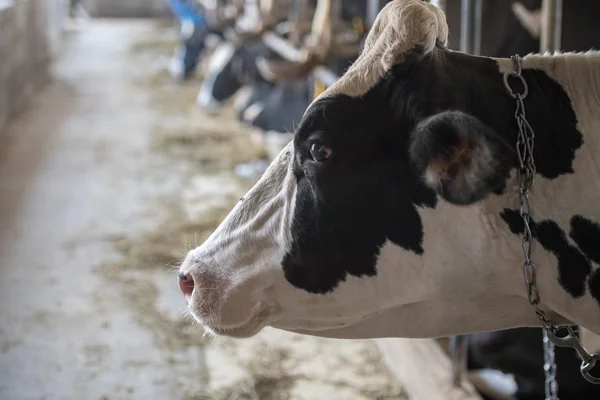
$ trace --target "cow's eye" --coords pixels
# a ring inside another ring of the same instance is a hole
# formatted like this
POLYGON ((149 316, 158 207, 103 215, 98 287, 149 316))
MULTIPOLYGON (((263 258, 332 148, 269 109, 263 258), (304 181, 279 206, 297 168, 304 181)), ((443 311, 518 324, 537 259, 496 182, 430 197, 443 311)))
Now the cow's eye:
POLYGON ((323 162, 327 160, 331 156, 332 152, 331 148, 327 146, 320 143, 314 143, 311 145, 310 152, 311 156, 314 161, 319 162, 323 162))

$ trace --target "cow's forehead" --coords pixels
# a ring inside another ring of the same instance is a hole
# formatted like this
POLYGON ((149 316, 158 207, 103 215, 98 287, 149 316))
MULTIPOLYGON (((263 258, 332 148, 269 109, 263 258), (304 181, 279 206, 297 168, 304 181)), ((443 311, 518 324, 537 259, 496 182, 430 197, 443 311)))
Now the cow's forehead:
POLYGON ((340 123, 345 120, 338 118, 331 119, 331 117, 342 116, 347 119, 354 116, 349 111, 344 105, 349 105, 348 103, 342 104, 343 95, 332 95, 315 99, 306 110, 297 131, 298 137, 303 138, 306 134, 306 133, 316 129, 323 128, 324 124, 340 123))

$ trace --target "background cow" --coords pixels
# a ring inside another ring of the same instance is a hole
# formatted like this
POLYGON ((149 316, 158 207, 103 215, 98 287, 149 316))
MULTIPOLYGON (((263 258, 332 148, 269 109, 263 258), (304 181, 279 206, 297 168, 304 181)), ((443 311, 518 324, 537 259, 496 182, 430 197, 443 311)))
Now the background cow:
MULTIPOLYGON (((541 329, 526 328, 476 334, 469 337, 468 358, 468 370, 478 370, 493 369, 513 376, 517 389, 512 393, 506 393, 519 400, 544 399, 544 360, 541 329)), ((557 371, 557 380, 561 399, 567 400, 590 399, 600 398, 600 386, 594 385, 586 381, 581 375, 580 370, 581 360, 572 349, 556 347, 555 352, 557 371)))

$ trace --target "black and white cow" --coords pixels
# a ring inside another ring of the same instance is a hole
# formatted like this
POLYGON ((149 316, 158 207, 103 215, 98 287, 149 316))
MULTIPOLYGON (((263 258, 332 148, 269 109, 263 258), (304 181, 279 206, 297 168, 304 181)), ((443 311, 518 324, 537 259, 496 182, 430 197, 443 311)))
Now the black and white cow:
POLYGON ((282 83, 273 87, 270 91, 264 93, 264 98, 258 99, 244 110, 242 114, 242 120, 256 130, 256 138, 264 144, 268 160, 274 159, 279 153, 292 139, 294 129, 301 119, 305 110, 312 100, 314 91, 309 79, 300 79, 293 82, 282 83))
POLYGON ((308 79, 302 79, 293 82, 285 83, 276 86, 271 90, 261 99, 257 99, 260 105, 255 114, 247 116, 244 120, 253 126, 263 130, 263 131, 292 132, 301 119, 306 109, 312 100, 314 91, 308 79))
POLYGON ((286 133, 293 130, 294 123, 298 123, 304 112, 312 100, 312 91, 306 78, 292 82, 278 85, 263 78, 256 66, 256 62, 259 57, 278 58, 276 54, 260 41, 236 47, 233 43, 223 42, 215 51, 209 63, 208 71, 199 91, 197 102, 200 107, 211 113, 217 112, 226 101, 236 95, 236 103, 234 107, 238 115, 239 120, 253 127, 267 131, 286 133))
MULTIPOLYGON (((363 53, 342 78, 322 94, 307 108, 292 141, 204 244, 189 252, 180 269, 179 282, 192 315, 212 333, 237 337, 251 337, 267 325, 300 333, 337 338, 434 337, 540 325, 523 289, 521 237, 524 225, 519 217, 516 187, 516 142, 515 101, 506 93, 502 73, 515 69, 512 60, 470 56, 446 49, 448 30, 444 15, 437 7, 418 0, 394 0, 381 11, 367 39, 363 53)), ((537 173, 531 197, 534 213, 533 231, 537 242, 533 249, 541 306, 556 323, 578 324, 600 335, 600 190, 597 185, 600 169, 600 52, 529 56, 523 59, 523 76, 530 88, 524 103, 528 120, 536 134, 534 154, 537 173)), ((518 81, 508 80, 518 90, 518 81)))
POLYGON ((205 78, 200 88, 197 98, 197 104, 208 112, 217 112, 224 102, 231 98, 244 86, 249 86, 249 93, 243 102, 243 107, 249 106, 250 97, 264 96, 265 90, 275 87, 262 78, 257 69, 255 62, 258 57, 278 57, 266 45, 260 42, 251 43, 240 46, 230 42, 223 42, 214 51, 209 62, 205 78))

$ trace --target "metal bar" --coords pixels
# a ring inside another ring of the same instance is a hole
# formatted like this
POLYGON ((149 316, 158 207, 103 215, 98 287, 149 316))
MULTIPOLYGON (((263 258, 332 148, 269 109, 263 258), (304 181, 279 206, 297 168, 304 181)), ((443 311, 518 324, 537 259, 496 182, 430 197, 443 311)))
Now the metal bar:
POLYGON ((540 42, 540 52, 543 53, 550 50, 551 52, 560 50, 561 46, 562 32, 562 20, 563 0, 543 0, 542 7, 542 28, 540 42))
POLYGON ((461 0, 461 8, 460 51, 466 53, 472 53, 473 49, 472 42, 471 40, 473 36, 473 0, 461 0))
POLYGON ((290 20, 295 23, 298 22, 306 17, 308 5, 306 0, 293 0, 290 8, 289 17, 290 20))
POLYGON ((374 23, 379 12, 381 8, 381 0, 367 0, 367 23, 370 28, 374 23))
POLYGON ((290 33, 289 38, 290 42, 296 45, 300 43, 300 40, 303 34, 303 30, 302 28, 305 22, 309 20, 308 13, 308 0, 292 0, 292 4, 289 15, 289 20, 293 23, 293 28, 290 33))
POLYGON ((330 24, 333 23, 342 19, 342 10, 343 12, 342 4, 342 0, 331 0, 332 2, 329 16, 328 21, 330 24))
POLYGON ((473 19, 474 18, 473 24, 472 41, 473 45, 472 54, 477 55, 481 55, 481 47, 482 29, 483 7, 483 0, 475 0, 473 19))
POLYGON ((332 6, 332 0, 318 0, 317 5, 313 18, 312 29, 311 28, 312 34, 318 35, 317 37, 321 36, 325 31, 327 27, 330 17, 332 6))
POLYGON ((274 0, 259 0, 259 5, 260 13, 264 15, 267 15, 273 12, 274 8, 274 0))
MULTIPOLYGON (((303 62, 307 56, 307 52, 296 48, 288 41, 270 32, 266 32, 262 37, 263 41, 265 44, 284 58, 290 61, 299 62, 303 62)), ((332 8, 334 0, 318 0, 317 7, 312 22, 311 33, 316 37, 322 37, 329 25, 332 8)), ((340 0, 335 0, 337 4, 340 0)))
POLYGON ((431 0, 430 3, 444 10, 446 9, 446 0, 431 0))
POLYGON ((460 42, 460 51, 465 53, 479 55, 481 51, 482 23, 483 11, 483 0, 462 0, 461 5, 461 19, 460 42))
POLYGON ((459 387, 462 385, 467 369, 468 335, 458 335, 450 338, 450 354, 452 369, 452 378, 454 387, 459 387))
POLYGON ((324 67, 317 67, 313 72, 314 76, 322 82, 323 82, 326 87, 333 85, 339 78, 337 75, 330 70, 324 67))
POLYGON ((303 62, 307 55, 305 51, 299 50, 297 49, 291 44, 286 40, 275 34, 271 32, 267 32, 262 35, 262 39, 265 44, 284 58, 290 61, 297 62, 303 62))
MULTIPOLYGON (((275 34, 267 31, 262 37, 264 43, 283 57, 289 61, 298 62, 303 61, 306 53, 295 48, 289 42, 275 34)), ((312 72, 316 78, 322 81, 326 87, 330 86, 338 80, 339 76, 327 68, 322 66, 317 66, 312 72)))

